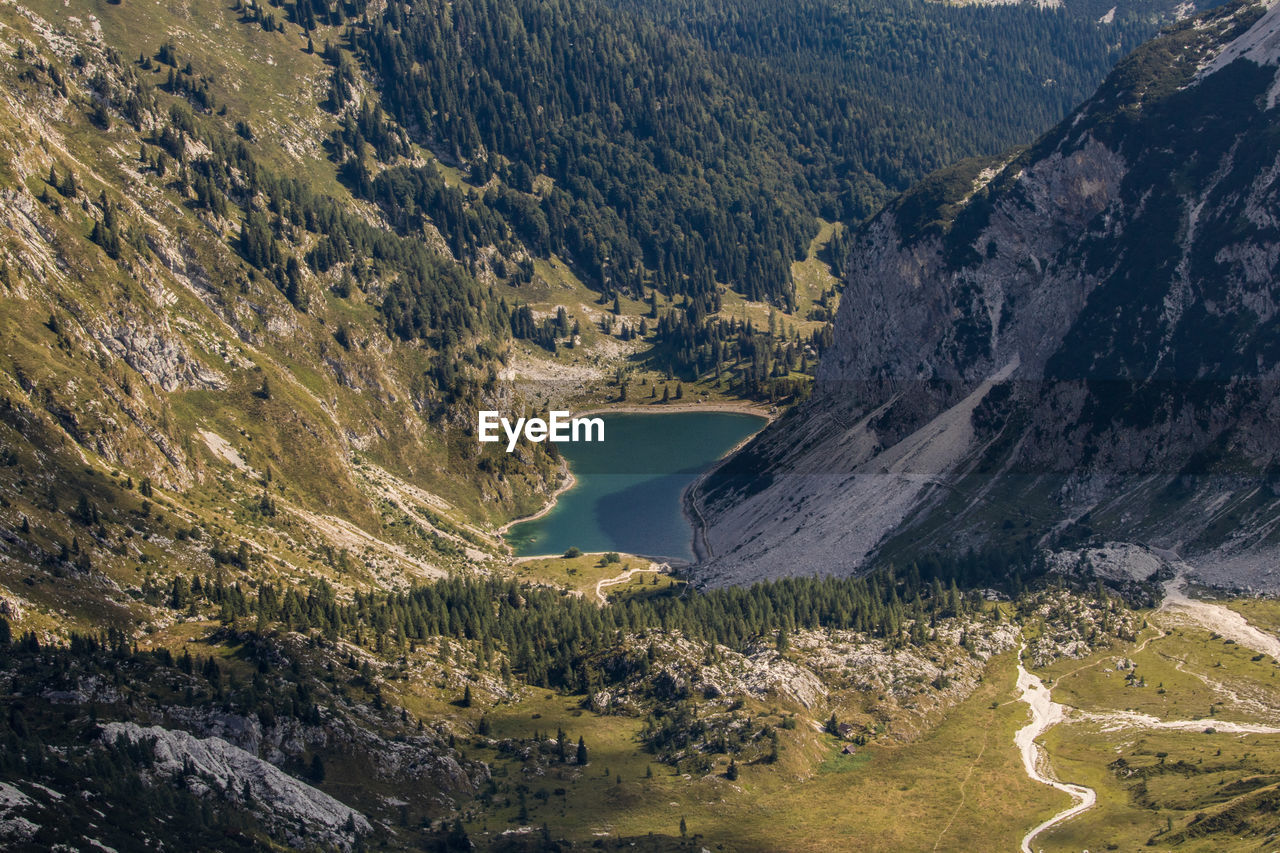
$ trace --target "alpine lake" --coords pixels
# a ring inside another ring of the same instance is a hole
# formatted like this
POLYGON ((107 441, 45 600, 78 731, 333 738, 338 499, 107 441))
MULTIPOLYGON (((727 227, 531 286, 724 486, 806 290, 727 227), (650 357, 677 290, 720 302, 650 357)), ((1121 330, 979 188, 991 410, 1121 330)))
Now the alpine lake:
POLYGON ((692 562, 692 527, 682 510, 682 492, 732 449, 766 425, 766 417, 740 412, 682 410, 662 413, 605 412, 591 415, 605 419, 604 442, 565 442, 557 445, 577 482, 559 496, 553 508, 544 515, 512 525, 505 537, 517 556, 562 554, 573 546, 584 552, 613 551, 692 562))

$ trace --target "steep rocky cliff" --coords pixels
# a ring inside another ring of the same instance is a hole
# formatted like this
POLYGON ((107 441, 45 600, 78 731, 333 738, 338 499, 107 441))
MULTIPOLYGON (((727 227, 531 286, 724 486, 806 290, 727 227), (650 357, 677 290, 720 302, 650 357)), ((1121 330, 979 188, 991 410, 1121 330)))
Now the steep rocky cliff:
POLYGON ((1280 333, 1275 276, 1280 254, 1280 127, 1277 110, 1280 8, 1235 2, 1177 25, 1124 61, 1092 98, 1032 147, 997 162, 965 162, 937 174, 887 207, 858 233, 843 264, 846 283, 833 350, 824 358, 814 398, 720 468, 690 497, 704 517, 704 578, 721 583, 788 574, 856 571, 875 562, 945 551, 1029 552, 1101 539, 1143 542, 1180 551, 1210 580, 1277 586, 1265 555, 1274 552, 1280 515, 1276 380, 1280 377, 1280 333))

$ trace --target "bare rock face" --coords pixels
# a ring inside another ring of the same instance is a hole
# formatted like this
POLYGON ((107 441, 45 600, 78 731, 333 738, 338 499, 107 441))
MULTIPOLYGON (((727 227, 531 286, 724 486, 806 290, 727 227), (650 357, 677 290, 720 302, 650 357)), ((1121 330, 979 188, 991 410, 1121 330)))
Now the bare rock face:
MULTIPOLYGON (((837 315, 834 346, 822 362, 817 378, 855 411, 874 409, 915 382, 958 382, 973 385, 1015 360, 1020 364, 1016 377, 1038 375, 1063 338, 1097 280, 1073 266, 1055 262, 1062 249, 1085 224, 1117 200, 1126 168, 1122 156, 1087 134, 1070 150, 1057 150, 1030 166, 1007 165, 1001 177, 1009 189, 989 203, 988 222, 968 248, 981 255, 973 265, 957 265, 941 234, 916 232, 922 227, 903 201, 868 226, 843 266, 847 282, 842 302, 854 307, 837 315)), ((989 187, 990 175, 969 168, 932 179, 960 183, 966 204, 989 187)))
POLYGON ((1068 574, 1091 574, 1101 578, 1119 581, 1145 581, 1151 579, 1166 566, 1159 556, 1140 546, 1127 543, 1104 543, 1098 546, 1069 550, 1060 550, 1049 553, 1045 558, 1050 570, 1068 574))
POLYGON ((240 799, 248 792, 251 803, 269 804, 268 823, 279 826, 291 845, 331 845, 345 851, 354 848, 360 835, 371 832, 372 828, 365 816, 326 794, 284 773, 269 763, 217 737, 198 738, 184 731, 166 729, 158 726, 144 727, 131 723, 109 723, 103 726, 102 738, 110 743, 119 740, 150 745, 154 753, 153 770, 157 775, 169 778, 182 776, 190 790, 240 799))
POLYGON ((0 782, 0 842, 17 843, 28 841, 39 829, 39 825, 19 814, 19 812, 33 805, 32 799, 15 786, 0 782))
POLYGON ((471 795, 488 779, 488 768, 481 762, 463 762, 430 731, 422 735, 393 740, 380 736, 372 726, 366 727, 349 718, 331 717, 318 724, 306 724, 294 718, 277 718, 272 726, 264 726, 257 717, 217 711, 176 707, 167 709, 167 717, 205 738, 216 738, 274 764, 303 759, 310 752, 319 748, 335 749, 365 763, 368 771, 376 778, 392 782, 413 782, 422 788, 439 791, 442 801, 453 795, 471 795))
POLYGON ((1135 639, 1143 624, 1141 618, 1131 610, 1117 606, 1114 600, 1092 601, 1067 594, 1059 590, 1045 590, 1032 603, 1034 612, 1043 617, 1047 629, 1027 642, 1027 652, 1035 667, 1044 667, 1061 658, 1076 659, 1086 657, 1097 650, 1099 640, 1114 636, 1130 642, 1135 639))
POLYGON ((1257 5, 1218 9, 1181 25, 1124 61, 1091 99, 1029 150, 992 163, 964 163, 935 175, 893 203, 858 232, 843 265, 846 288, 814 397, 708 476, 689 498, 705 524, 701 536, 702 579, 714 584, 790 575, 857 572, 879 558, 907 560, 928 551, 1070 549, 1088 541, 1147 542, 1203 563, 1225 560, 1256 581, 1276 548, 1280 441, 1273 425, 1280 412, 1280 217, 1280 148, 1271 132, 1279 59, 1264 43, 1280 12, 1257 5))
POLYGON ((22 616, 22 608, 18 598, 0 597, 0 616, 13 621, 20 621, 22 616))
POLYGON ((158 325, 119 324, 102 330, 99 340, 114 356, 123 360, 152 384, 168 392, 183 389, 220 389, 226 387, 226 380, 222 375, 191 356, 176 334, 164 324, 158 325))
POLYGON ((808 708, 815 707, 829 692, 822 682, 807 666, 787 660, 770 648, 755 649, 747 655, 725 649, 715 663, 699 661, 691 652, 692 647, 686 639, 677 641, 677 662, 669 664, 668 675, 673 684, 689 687, 705 694, 722 695, 750 695, 760 698, 777 695, 808 708))

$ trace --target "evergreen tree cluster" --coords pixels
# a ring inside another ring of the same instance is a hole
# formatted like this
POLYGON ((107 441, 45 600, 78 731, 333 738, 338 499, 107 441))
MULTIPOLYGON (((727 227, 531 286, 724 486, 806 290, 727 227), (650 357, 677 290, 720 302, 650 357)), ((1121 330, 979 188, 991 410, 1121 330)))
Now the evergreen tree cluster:
POLYGON ((838 5, 822 0, 780 5, 759 0, 707 5, 674 0, 639 0, 615 5, 589 0, 468 0, 444 6, 392 1, 381 14, 347 30, 359 56, 380 82, 383 106, 423 143, 448 159, 468 164, 479 184, 498 173, 504 186, 492 199, 536 252, 559 252, 601 290, 640 296, 645 285, 673 295, 710 293, 718 280, 752 298, 794 307, 790 262, 805 254, 818 215, 862 219, 893 193, 948 162, 974 153, 993 153, 1033 136, 1069 110, 1129 48, 1151 33, 1155 2, 1120 14, 1105 28, 1095 22, 1107 10, 1044 10, 1027 5, 955 8, 917 0, 838 5))
POLYGON ((511 330, 514 338, 530 340, 553 353, 557 350, 557 340, 569 335, 571 331, 565 309, 561 307, 556 318, 546 318, 539 322, 535 318, 530 308, 524 304, 511 311, 511 330))
POLYGON ((643 652, 622 648, 620 638, 655 631, 678 632, 692 639, 740 650, 752 642, 801 629, 852 629, 889 640, 893 644, 927 642, 927 626, 940 618, 957 616, 973 609, 973 598, 961 592, 955 581, 984 580, 1008 564, 1008 554, 972 555, 946 563, 933 559, 909 566, 904 573, 883 572, 861 578, 790 578, 742 588, 718 589, 700 593, 633 598, 603 608, 564 591, 500 578, 453 578, 414 588, 410 592, 357 594, 351 603, 342 603, 323 579, 304 587, 262 582, 255 592, 222 576, 174 580, 171 590, 151 589, 148 599, 182 609, 200 601, 217 609, 225 622, 253 616, 260 632, 275 624, 296 631, 316 630, 331 640, 342 638, 382 653, 439 637, 462 643, 474 651, 474 662, 481 667, 499 666, 529 683, 578 693, 614 682, 645 666, 643 652))
POLYGON ((725 319, 718 316, 719 298, 713 300, 689 299, 682 310, 671 310, 658 317, 654 337, 655 349, 650 359, 673 376, 692 382, 711 374, 717 379, 727 378, 733 391, 743 398, 777 400, 789 398, 807 390, 808 382, 803 376, 811 376, 821 355, 833 342, 830 322, 803 339, 796 331, 786 329, 772 317, 768 328, 759 328, 750 320, 725 319))

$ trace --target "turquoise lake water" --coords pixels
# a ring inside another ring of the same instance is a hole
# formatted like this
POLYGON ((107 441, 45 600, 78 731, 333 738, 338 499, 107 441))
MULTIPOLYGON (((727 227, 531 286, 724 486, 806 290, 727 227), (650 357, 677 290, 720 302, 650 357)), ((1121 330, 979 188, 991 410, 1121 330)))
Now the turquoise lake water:
POLYGON ((742 413, 685 411, 656 414, 623 413, 605 414, 605 442, 558 444, 577 481, 574 487, 560 496, 554 508, 545 516, 513 526, 506 537, 518 556, 562 553, 574 546, 585 552, 616 551, 692 561, 692 528, 681 512, 680 497, 684 489, 731 448, 766 425, 766 418, 742 413))

